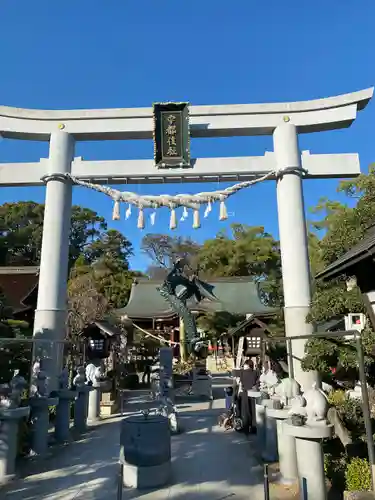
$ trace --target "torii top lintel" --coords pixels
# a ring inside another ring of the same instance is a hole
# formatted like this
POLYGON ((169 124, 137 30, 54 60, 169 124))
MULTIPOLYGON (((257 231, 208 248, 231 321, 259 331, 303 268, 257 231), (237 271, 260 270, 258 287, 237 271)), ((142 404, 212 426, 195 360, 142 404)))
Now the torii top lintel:
MULTIPOLYGON (((190 106, 190 129, 192 137, 216 137, 266 135, 272 134, 275 128, 284 120, 296 125, 299 133, 315 132, 348 127, 356 117, 356 113, 367 105, 373 94, 373 87, 355 92, 327 98, 306 101, 283 103, 190 106)), ((104 139, 108 140, 141 139, 151 139, 153 132, 153 117, 152 108, 128 108, 91 110, 37 110, 0 106, 0 134, 7 138, 35 140, 48 140, 52 132, 61 129, 73 135, 75 139, 83 141, 104 139)))

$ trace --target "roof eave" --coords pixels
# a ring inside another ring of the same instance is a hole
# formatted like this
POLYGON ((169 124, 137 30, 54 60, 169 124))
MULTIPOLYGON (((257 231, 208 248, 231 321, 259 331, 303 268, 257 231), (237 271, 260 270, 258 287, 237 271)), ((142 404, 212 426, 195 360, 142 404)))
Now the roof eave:
POLYGON ((371 248, 363 251, 352 257, 350 257, 342 262, 340 262, 336 267, 335 262, 330 265, 324 270, 316 275, 314 279, 322 279, 326 281, 333 279, 341 275, 350 275, 349 269, 361 262, 367 258, 372 258, 375 252, 375 247, 371 248))

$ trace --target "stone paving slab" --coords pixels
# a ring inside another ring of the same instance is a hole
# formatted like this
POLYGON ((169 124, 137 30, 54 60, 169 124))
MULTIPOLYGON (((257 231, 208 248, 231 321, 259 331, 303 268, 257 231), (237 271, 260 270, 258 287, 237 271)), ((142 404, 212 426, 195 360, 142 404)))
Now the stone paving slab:
MULTIPOLYGON (((217 426, 217 417, 224 407, 224 399, 211 402, 191 402, 181 405, 179 409, 184 432, 172 439, 173 478, 170 486, 157 491, 142 492, 123 489, 123 500, 263 500, 262 471, 252 452, 252 446, 245 436, 231 431, 225 432, 217 426)), ((10 500, 117 500, 117 482, 119 445, 120 417, 103 422, 83 439, 73 443, 46 460, 41 460, 29 465, 24 477, 11 483, 8 488, 0 491, 0 498, 10 500)))

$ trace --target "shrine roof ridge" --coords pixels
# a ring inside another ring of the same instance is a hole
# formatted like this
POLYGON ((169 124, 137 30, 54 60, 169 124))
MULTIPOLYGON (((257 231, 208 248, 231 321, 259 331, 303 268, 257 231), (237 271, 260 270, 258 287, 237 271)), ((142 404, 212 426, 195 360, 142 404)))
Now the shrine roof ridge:
MULTIPOLYGON (((234 283, 239 282, 254 283, 254 279, 249 276, 231 276, 227 277, 218 277, 202 278, 209 283, 234 283)), ((165 281, 162 279, 156 279, 144 277, 135 277, 133 281, 134 284, 147 284, 160 285, 165 281)))
MULTIPOLYGON (((301 101, 283 102, 242 104, 200 105, 191 105, 190 110, 190 116, 202 116, 236 114, 257 114, 280 113, 313 111, 334 108, 356 104, 358 110, 364 109, 373 95, 374 87, 335 96, 301 101)), ((31 120, 63 120, 67 119, 72 120, 118 118, 149 118, 153 116, 153 107, 117 108, 91 109, 60 110, 23 108, 0 105, 0 116, 31 120)))
MULTIPOLYGON (((196 311, 201 313, 206 312, 228 312, 234 314, 245 315, 249 313, 262 316, 273 315, 277 313, 279 309, 267 305, 262 302, 260 295, 260 289, 259 284, 249 277, 230 277, 226 278, 207 279, 207 283, 213 286, 212 294, 218 299, 215 301, 204 299, 199 302, 193 299, 188 300, 187 305, 190 310, 196 311)), ((161 318, 165 319, 177 316, 174 311, 158 291, 157 288, 162 285, 163 280, 150 280, 146 278, 136 278, 131 289, 130 296, 128 302, 125 306, 114 311, 116 317, 127 316, 132 319, 161 318)))

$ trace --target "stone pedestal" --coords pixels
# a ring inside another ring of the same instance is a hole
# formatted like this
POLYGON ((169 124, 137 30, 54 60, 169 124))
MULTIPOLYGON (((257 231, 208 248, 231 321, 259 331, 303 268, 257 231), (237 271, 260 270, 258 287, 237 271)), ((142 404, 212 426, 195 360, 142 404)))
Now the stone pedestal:
POLYGON ((269 417, 269 411, 274 410, 275 406, 279 406, 280 404, 278 400, 271 399, 267 400, 263 400, 262 403, 265 409, 265 447, 262 453, 262 459, 266 462, 276 462, 279 456, 278 453, 277 428, 275 419, 269 417))
POLYGON ((283 423, 288 417, 289 408, 282 409, 267 409, 267 418, 276 422, 277 432, 277 441, 279 461, 280 475, 281 476, 280 481, 285 484, 290 484, 296 481, 298 477, 296 449, 296 445, 294 437, 285 433, 283 429, 283 423))
POLYGON ((146 489, 162 487, 169 482, 171 475, 171 435, 167 418, 161 416, 149 415, 151 416, 133 415, 124 419, 122 422, 120 438, 120 462, 123 466, 123 485, 129 488, 146 489))
POLYGON ((212 388, 212 380, 210 376, 196 376, 193 380, 192 387, 192 391, 194 396, 197 396, 201 398, 206 398, 210 400, 213 400, 212 388))
POLYGON ((194 396, 203 397, 213 401, 212 386, 212 377, 209 375, 198 375, 198 371, 195 367, 193 370, 193 374, 192 391, 194 396))
POLYGON ((87 429, 88 408, 89 402, 89 394, 92 390, 92 387, 86 385, 77 387, 77 394, 75 403, 74 408, 74 427, 78 432, 82 433, 86 431, 87 429))
POLYGON ((314 425, 294 426, 285 421, 283 424, 283 431, 286 434, 295 438, 297 459, 299 485, 301 494, 301 498, 305 498, 309 500, 327 500, 327 495, 324 468, 324 457, 322 449, 321 440, 333 437, 333 425, 319 424, 314 425))
POLYGON ((109 417, 117 413, 119 409, 118 401, 118 397, 116 393, 113 391, 107 392, 103 392, 102 390, 101 396, 101 400, 100 404, 101 410, 101 416, 108 417, 109 417))
POLYGON ((258 432, 257 426, 256 409, 256 402, 262 397, 262 393, 260 391, 252 390, 248 390, 247 396, 248 395, 249 399, 250 397, 251 405, 252 427, 257 429, 257 434, 258 432))
POLYGON ((102 388, 107 387, 106 381, 98 382, 90 388, 93 389, 89 392, 88 403, 88 423, 94 423, 100 420, 100 407, 102 388))
POLYGON ((172 399, 174 398, 173 391, 173 349, 168 347, 162 347, 159 351, 160 373, 160 385, 159 389, 160 391, 161 397, 166 397, 172 399))
POLYGON ((29 398, 29 404, 31 408, 31 455, 43 455, 47 453, 48 449, 49 414, 49 407, 58 405, 58 398, 39 397, 29 398))
POLYGON ((67 442, 70 438, 70 409, 71 403, 76 396, 76 392, 68 389, 63 389, 65 390, 60 390, 58 394, 59 400, 56 410, 55 433, 55 438, 58 443, 62 443, 67 442))
POLYGON ((4 484, 14 477, 15 471, 15 464, 17 455, 18 443, 18 432, 20 420, 21 419, 29 416, 30 411, 30 407, 21 407, 13 409, 4 409, 0 410, 0 485, 4 484))
POLYGON ((257 441, 259 449, 262 453, 265 448, 266 442, 266 412, 265 401, 269 401, 259 398, 255 400, 255 415, 256 423, 257 441))

